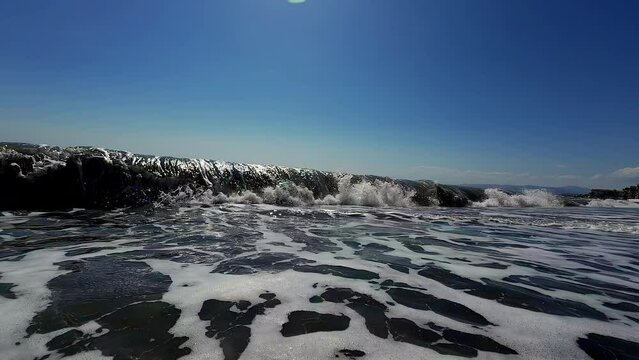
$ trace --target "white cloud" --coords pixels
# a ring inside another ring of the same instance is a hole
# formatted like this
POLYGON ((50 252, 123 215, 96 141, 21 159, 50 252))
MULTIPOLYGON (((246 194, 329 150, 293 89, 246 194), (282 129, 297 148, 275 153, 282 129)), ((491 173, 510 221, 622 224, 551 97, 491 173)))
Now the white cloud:
POLYGON ((639 180, 639 167, 625 167, 627 168, 622 168, 609 173, 598 173, 590 177, 591 187, 616 188, 622 188, 635 183, 639 180))
POLYGON ((639 179, 639 167, 628 167, 620 169, 619 169, 612 173, 612 176, 615 177, 627 179, 631 179, 635 178, 639 179))

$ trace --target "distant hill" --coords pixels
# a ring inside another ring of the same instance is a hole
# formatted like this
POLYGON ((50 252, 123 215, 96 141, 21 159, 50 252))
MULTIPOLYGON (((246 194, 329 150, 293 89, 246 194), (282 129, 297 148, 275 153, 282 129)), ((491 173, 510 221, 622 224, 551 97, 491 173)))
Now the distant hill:
POLYGON ((591 189, 575 186, 554 187, 531 185, 514 185, 492 184, 464 184, 459 186, 481 188, 479 189, 496 188, 501 189, 513 193, 521 193, 527 189, 542 189, 547 191, 556 195, 582 195, 590 193, 591 189))

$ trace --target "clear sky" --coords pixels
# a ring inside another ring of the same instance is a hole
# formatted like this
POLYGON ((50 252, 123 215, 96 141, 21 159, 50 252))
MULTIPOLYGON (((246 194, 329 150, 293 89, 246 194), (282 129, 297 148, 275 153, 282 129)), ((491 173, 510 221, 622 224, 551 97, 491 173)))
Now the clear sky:
POLYGON ((8 0, 0 2, 0 141, 19 141, 60 145, 94 145, 146 153, 297 166, 418 179, 427 178, 447 183, 494 182, 516 184, 618 186, 639 183, 639 1, 499 0, 308 0, 297 5, 286 0, 236 0, 158 1, 154 0, 56 1, 8 0))

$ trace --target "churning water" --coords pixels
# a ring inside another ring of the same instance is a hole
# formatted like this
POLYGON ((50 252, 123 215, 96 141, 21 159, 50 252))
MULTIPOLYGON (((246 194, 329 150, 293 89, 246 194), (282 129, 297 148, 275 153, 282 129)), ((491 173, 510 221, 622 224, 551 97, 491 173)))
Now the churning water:
MULTIPOLYGON (((0 217, 0 349, 2 359, 116 358, 159 359, 431 359, 450 355, 472 358, 577 359, 636 358, 639 353, 639 211, 629 208, 453 208, 322 206, 285 208, 264 204, 244 204, 183 201, 135 209, 109 211, 79 210, 47 213, 5 212, 0 217)), ((370 189, 352 189, 354 193, 371 193, 370 189)))

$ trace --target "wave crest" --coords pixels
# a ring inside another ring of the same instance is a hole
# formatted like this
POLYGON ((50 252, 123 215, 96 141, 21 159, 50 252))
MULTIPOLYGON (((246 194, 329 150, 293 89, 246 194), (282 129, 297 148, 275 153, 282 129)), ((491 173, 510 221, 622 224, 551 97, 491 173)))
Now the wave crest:
POLYGON ((375 207, 383 207, 387 206, 402 207, 410 207, 414 205, 412 199, 415 194, 415 191, 405 189, 399 185, 394 183, 377 180, 370 182, 365 180, 355 183, 353 183, 351 174, 341 177, 338 183, 338 189, 339 193, 334 197, 329 195, 318 203, 349 205, 357 205, 375 207))
POLYGON ((288 181, 283 181, 272 187, 265 187, 258 193, 248 190, 238 193, 227 195, 223 193, 214 194, 212 190, 195 190, 189 187, 184 187, 170 193, 165 193, 157 200, 156 205, 169 205, 182 203, 201 204, 221 204, 226 203, 249 204, 266 204, 282 206, 342 205, 356 205, 374 207, 410 207, 415 205, 411 199, 416 192, 402 188, 399 184, 377 180, 371 182, 364 180, 354 183, 351 174, 341 177, 338 183, 338 193, 334 195, 328 195, 323 198, 316 199, 310 189, 288 181))
POLYGON ((264 203, 282 206, 291 206, 312 205, 315 201, 312 191, 305 187, 297 185, 291 182, 283 182, 274 187, 268 187, 263 190, 262 198, 264 203))
POLYGON ((564 206, 563 205, 562 201, 556 196, 546 191, 537 189, 531 190, 524 190, 522 194, 517 194, 511 195, 499 189, 490 188, 483 191, 488 198, 479 202, 472 203, 472 206, 477 207, 546 207, 551 208, 564 206))

